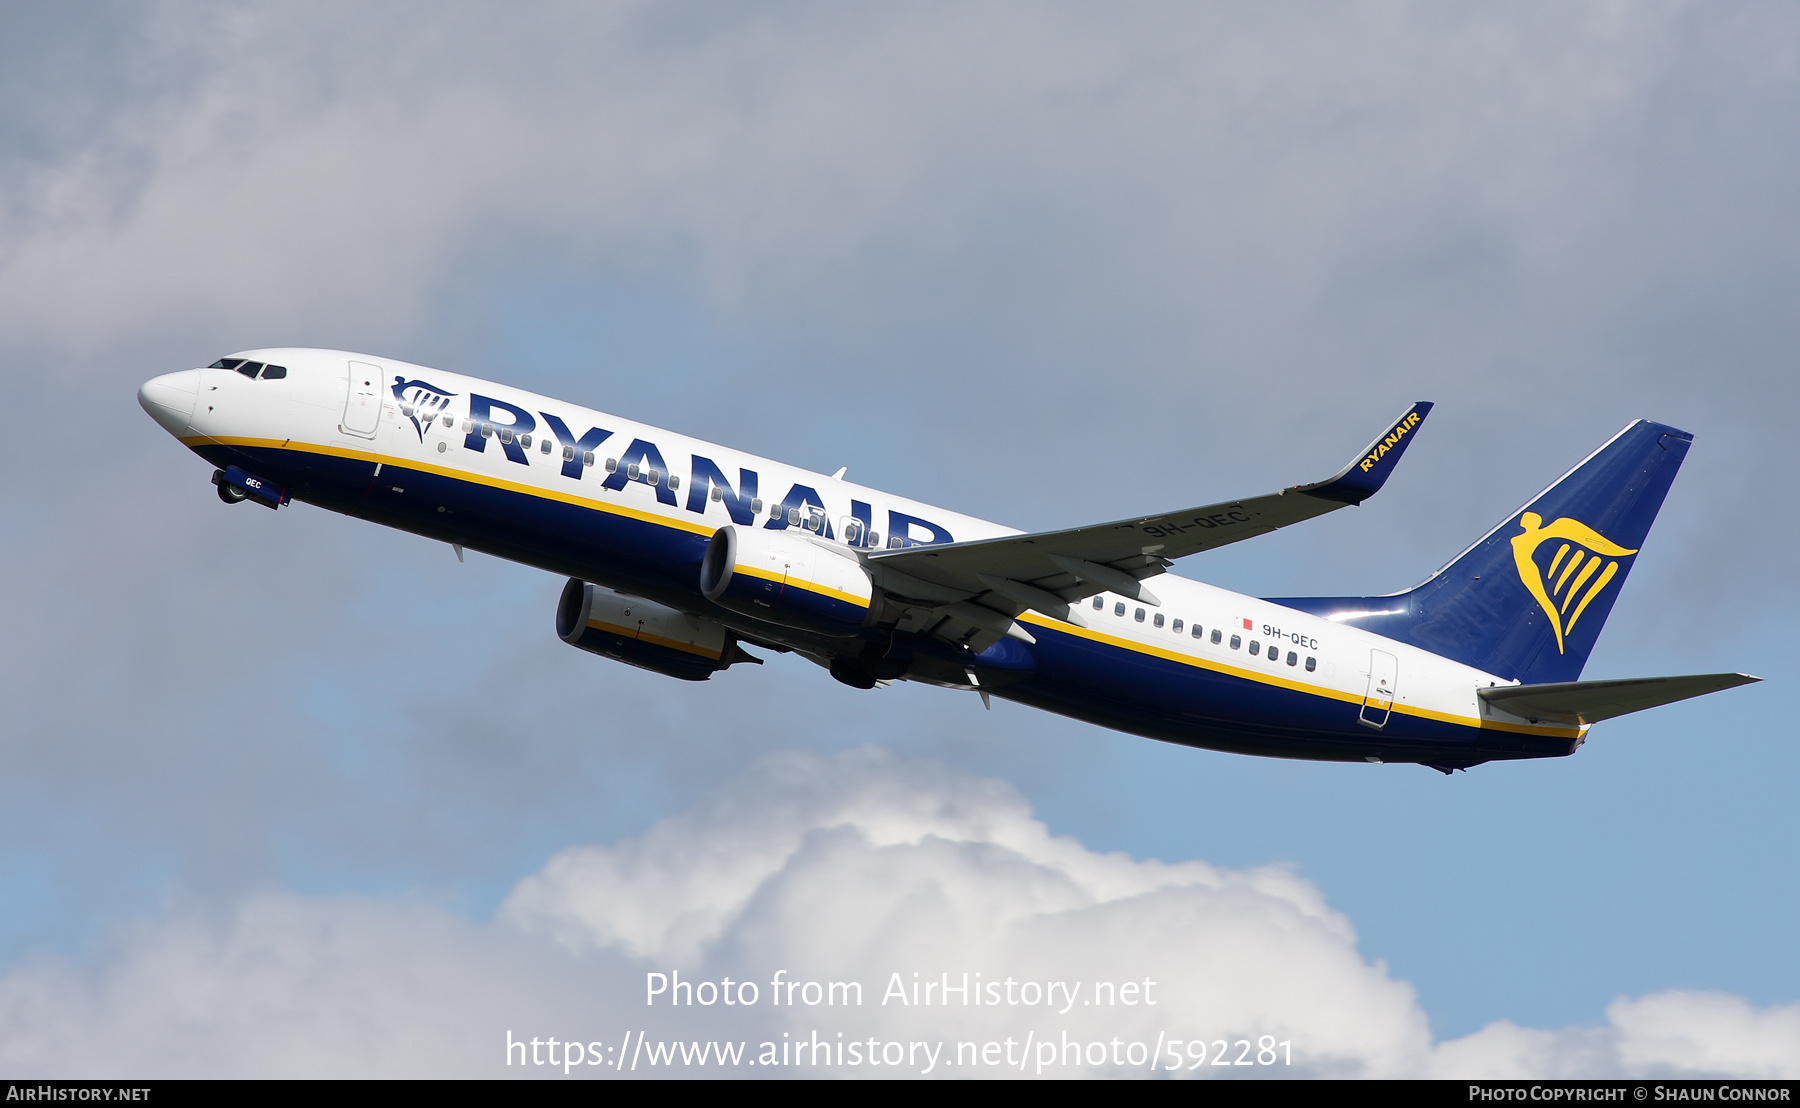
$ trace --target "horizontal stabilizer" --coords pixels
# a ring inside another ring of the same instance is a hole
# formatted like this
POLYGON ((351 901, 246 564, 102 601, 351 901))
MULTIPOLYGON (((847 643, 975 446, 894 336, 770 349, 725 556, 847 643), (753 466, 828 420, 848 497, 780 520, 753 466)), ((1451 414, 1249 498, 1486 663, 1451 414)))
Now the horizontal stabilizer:
POLYGON ((1513 715, 1535 720, 1587 724, 1762 680, 1758 677, 1737 673, 1570 682, 1483 688, 1476 690, 1482 700, 1513 715))

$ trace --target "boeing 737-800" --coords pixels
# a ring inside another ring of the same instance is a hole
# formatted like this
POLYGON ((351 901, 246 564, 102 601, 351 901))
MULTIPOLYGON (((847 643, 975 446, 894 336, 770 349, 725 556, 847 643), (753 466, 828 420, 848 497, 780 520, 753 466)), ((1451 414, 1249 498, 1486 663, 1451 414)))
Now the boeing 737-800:
POLYGON ((1432 407, 1416 403, 1332 478, 1262 496, 1032 535, 813 472, 488 381, 366 355, 318 349, 259 349, 151 379, 138 392, 145 412, 209 464, 221 500, 277 508, 295 499, 568 577, 555 611, 556 632, 570 645, 674 677, 697 681, 754 658, 744 645, 798 653, 858 689, 906 679, 1000 697, 1132 733, 1195 747, 1290 758, 1423 764, 1447 773, 1489 761, 1571 755, 1596 721, 1756 680, 1741 673, 1580 682, 1582 669, 1691 442, 1690 434, 1646 420, 1631 424, 1415 589, 1374 597, 1252 598, 1167 573, 1176 560, 1361 503, 1382 487, 1432 407))

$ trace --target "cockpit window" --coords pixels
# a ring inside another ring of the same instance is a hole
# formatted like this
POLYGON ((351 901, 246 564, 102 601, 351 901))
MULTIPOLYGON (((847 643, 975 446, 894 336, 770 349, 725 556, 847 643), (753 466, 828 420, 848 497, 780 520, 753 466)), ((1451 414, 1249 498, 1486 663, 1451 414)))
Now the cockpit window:
POLYGON ((221 358, 207 368, 234 370, 253 380, 259 377, 264 380, 284 379, 287 373, 287 368, 283 366, 271 365, 239 358, 221 358))

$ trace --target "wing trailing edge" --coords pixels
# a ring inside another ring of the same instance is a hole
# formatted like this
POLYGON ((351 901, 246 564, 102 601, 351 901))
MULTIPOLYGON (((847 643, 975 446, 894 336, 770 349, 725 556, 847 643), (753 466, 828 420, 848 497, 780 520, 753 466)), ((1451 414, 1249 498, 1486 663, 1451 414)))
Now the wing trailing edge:
MULTIPOLYGON (((1265 534, 1363 501, 1383 486, 1433 404, 1420 401, 1411 406, 1347 466, 1328 480, 1288 488, 1275 493, 1171 512, 1061 530, 942 545, 920 546, 869 553, 865 561, 878 578, 885 570, 910 581, 960 593, 959 600, 997 591, 990 580, 1018 583, 1068 602, 1109 589, 1156 603, 1155 598, 1143 598, 1139 580, 1162 572, 1176 559, 1265 534)), ((904 582, 897 580, 889 592, 907 596, 904 582)))

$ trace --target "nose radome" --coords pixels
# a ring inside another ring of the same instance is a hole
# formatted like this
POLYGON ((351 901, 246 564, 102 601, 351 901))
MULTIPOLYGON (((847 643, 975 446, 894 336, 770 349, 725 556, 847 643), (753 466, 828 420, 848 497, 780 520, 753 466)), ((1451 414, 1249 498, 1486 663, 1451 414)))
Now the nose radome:
POLYGON ((198 370, 187 370, 158 376, 147 381, 138 390, 139 405, 167 431, 176 436, 188 434, 190 418, 197 400, 200 374, 198 370))

